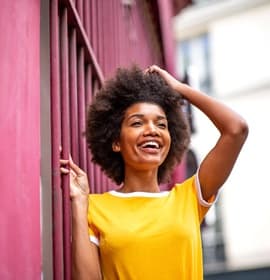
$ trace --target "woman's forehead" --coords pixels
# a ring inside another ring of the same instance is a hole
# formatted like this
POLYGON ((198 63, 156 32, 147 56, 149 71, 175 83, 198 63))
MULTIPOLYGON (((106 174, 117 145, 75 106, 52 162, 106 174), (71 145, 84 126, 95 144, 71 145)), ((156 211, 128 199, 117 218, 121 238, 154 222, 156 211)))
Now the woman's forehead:
POLYGON ((157 104, 145 102, 139 102, 134 104, 133 104, 127 108, 126 112, 125 113, 125 117, 129 117, 131 115, 135 114, 144 115, 153 114, 161 116, 166 117, 166 115, 162 107, 157 104))

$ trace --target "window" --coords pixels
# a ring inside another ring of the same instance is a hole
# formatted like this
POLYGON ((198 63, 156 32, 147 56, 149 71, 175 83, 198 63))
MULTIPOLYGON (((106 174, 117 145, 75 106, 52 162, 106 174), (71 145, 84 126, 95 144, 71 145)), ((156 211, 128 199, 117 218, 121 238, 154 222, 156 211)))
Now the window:
POLYGON ((180 77, 189 76, 189 81, 190 85, 203 91, 211 95, 212 87, 211 83, 210 64, 210 59, 211 59, 209 51, 209 39, 207 34, 180 42, 177 47, 177 71, 180 77))

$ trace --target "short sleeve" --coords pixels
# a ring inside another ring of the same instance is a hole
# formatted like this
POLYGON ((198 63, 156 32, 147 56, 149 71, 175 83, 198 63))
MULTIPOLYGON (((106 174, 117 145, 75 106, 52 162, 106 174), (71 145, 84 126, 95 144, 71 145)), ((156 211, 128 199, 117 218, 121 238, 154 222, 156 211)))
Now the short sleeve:
POLYGON ((209 200, 205 200, 202 195, 201 187, 198 174, 198 170, 195 175, 195 178, 194 183, 196 191, 198 202, 199 212, 199 216, 200 222, 201 222, 211 206, 216 202, 218 197, 218 192, 217 194, 212 196, 209 200))
POLYGON ((88 217, 88 229, 89 239, 90 241, 98 246, 99 246, 99 233, 93 222, 93 220, 91 210, 91 200, 89 195, 89 200, 88 217))
POLYGON ((98 247, 99 245, 99 239, 97 235, 91 226, 91 224, 89 225, 88 226, 89 240, 93 243, 97 245, 98 247))

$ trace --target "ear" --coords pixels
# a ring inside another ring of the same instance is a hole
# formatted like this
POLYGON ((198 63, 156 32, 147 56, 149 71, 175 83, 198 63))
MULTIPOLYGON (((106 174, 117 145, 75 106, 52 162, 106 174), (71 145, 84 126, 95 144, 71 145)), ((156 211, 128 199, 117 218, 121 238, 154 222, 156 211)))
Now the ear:
POLYGON ((112 144, 112 150, 115 152, 120 152, 120 145, 119 141, 114 141, 112 144))

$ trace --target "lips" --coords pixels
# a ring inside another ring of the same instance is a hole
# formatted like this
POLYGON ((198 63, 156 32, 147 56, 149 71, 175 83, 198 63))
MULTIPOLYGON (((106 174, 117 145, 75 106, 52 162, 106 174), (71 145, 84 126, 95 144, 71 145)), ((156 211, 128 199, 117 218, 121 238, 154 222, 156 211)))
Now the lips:
POLYGON ((161 144, 158 141, 154 140, 146 140, 148 141, 144 141, 139 144, 139 147, 144 148, 160 149, 161 148, 161 144))
POLYGON ((158 142, 154 141, 148 141, 140 145, 142 148, 149 148, 158 149, 160 148, 160 144, 158 142))
POLYGON ((155 154, 159 153, 161 146, 159 142, 154 140, 148 140, 150 141, 145 141, 139 144, 139 146, 140 150, 141 150, 145 153, 151 154, 155 154))

